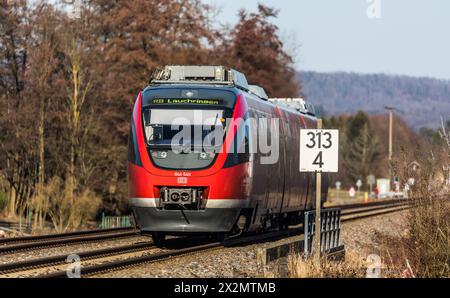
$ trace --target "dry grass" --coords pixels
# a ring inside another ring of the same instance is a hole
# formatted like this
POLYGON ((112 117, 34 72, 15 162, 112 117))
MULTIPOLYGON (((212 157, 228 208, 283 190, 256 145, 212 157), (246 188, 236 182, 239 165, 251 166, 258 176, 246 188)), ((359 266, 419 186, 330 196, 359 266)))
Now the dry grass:
MULTIPOLYGON (((381 267, 381 277, 395 277, 450 278, 450 204, 450 165, 450 133, 442 129, 441 135, 445 141, 444 147, 438 152, 423 152, 420 147, 414 152, 402 152, 401 156, 391 164, 393 175, 399 177, 402 185, 405 185, 412 177, 414 181, 408 196, 412 206, 408 211, 407 224, 408 232, 402 235, 392 236, 380 234, 374 236, 381 245, 381 254, 379 259, 381 267), (413 161, 418 163, 420 167, 411 167, 413 161), (415 160, 410 160, 412 155, 415 160)), ((337 263, 324 261, 317 267, 311 259, 305 260, 298 255, 292 255, 288 257, 287 269, 289 277, 365 277, 369 262, 356 254, 347 254, 345 260, 337 263)), ((268 276, 278 276, 279 268, 275 268, 274 272, 269 272, 268 276)))
POLYGON ((392 168, 394 175, 398 176, 403 183, 407 182, 410 178, 414 178, 414 185, 411 186, 410 199, 413 208, 410 209, 407 222, 408 226, 408 231, 407 235, 395 237, 384 237, 384 255, 392 265, 397 267, 406 264, 410 269, 410 275, 420 277, 450 277, 450 144, 450 135, 447 131, 442 120, 442 127, 439 133, 444 141, 442 148, 436 148, 431 152, 424 152, 418 147, 412 155, 404 149, 401 157, 392 164, 392 168), (406 156, 414 156, 415 161, 419 164, 418 168, 411 168, 411 160, 406 156))
POLYGON ((378 236, 383 245, 382 255, 392 268, 401 268, 407 266, 411 267, 410 276, 429 278, 432 277, 450 277, 449 265, 450 259, 450 246, 449 242, 450 224, 449 197, 427 197, 425 198, 416 198, 412 199, 417 206, 409 211, 407 222, 408 226, 408 231, 407 235, 400 235, 395 237, 383 235, 378 236))
POLYGON ((290 278, 361 278, 366 276, 367 266, 367 261, 356 254, 351 253, 347 253, 345 259, 338 261, 330 261, 323 258, 321 261, 319 266, 315 264, 312 258, 305 259, 302 254, 291 254, 287 257, 286 274, 281 273, 284 272, 278 264, 272 270, 265 272, 265 277, 282 277, 286 276, 290 278))
POLYGON ((367 266, 364 260, 358 256, 353 254, 347 254, 345 260, 339 261, 327 261, 326 259, 322 259, 320 266, 316 265, 312 258, 306 260, 299 255, 289 255, 287 265, 289 277, 298 278, 324 278, 322 277, 336 278, 349 277, 356 278, 365 276, 367 266))
POLYGON ((450 187, 443 178, 445 174, 442 170, 444 165, 450 164, 447 154, 439 154, 430 155, 417 152, 416 157, 421 169, 412 171, 406 159, 397 161, 394 165, 394 172, 404 181, 410 178, 414 178, 415 182, 411 189, 410 200, 413 207, 409 212, 407 221, 408 229, 407 235, 394 237, 381 236, 385 248, 383 257, 389 260, 390 264, 395 267, 410 265, 413 275, 419 277, 450 277, 450 187))
POLYGON ((48 182, 42 189, 40 195, 34 198, 30 205, 35 214, 39 214, 35 219, 41 219, 41 224, 37 226, 42 229, 42 222, 46 219, 50 219, 54 229, 58 232, 64 232, 68 230, 76 230, 95 216, 101 204, 101 199, 88 189, 79 190, 71 194, 67 185, 62 179, 55 177, 48 182))
MULTIPOLYGON (((408 165, 411 163, 405 160, 394 165, 394 173, 399 176, 402 181, 406 181, 410 178, 414 178, 415 182, 411 189, 409 201, 413 207, 409 209, 406 220, 407 232, 400 235, 393 236, 377 233, 373 241, 380 243, 380 277, 397 277, 450 278, 450 187, 442 177, 442 164, 450 164, 447 160, 442 161, 436 156, 427 159, 425 155, 415 154, 420 164, 420 170, 412 172, 408 165)), ((366 277, 366 273, 370 263, 366 259, 356 253, 347 253, 345 260, 337 262, 329 262, 323 259, 319 267, 310 259, 304 260, 300 255, 289 255, 287 262, 287 276, 297 278, 319 278, 323 277, 336 278, 359 278, 366 277)), ((277 277, 284 276, 279 266, 265 276, 277 277)))
MULTIPOLYGON (((264 277, 269 278, 277 278, 281 277, 296 278, 365 278, 369 277, 390 278, 404 278, 413 276, 406 263, 394 266, 389 259, 385 259, 380 257, 378 265, 374 259, 369 256, 364 257, 355 252, 346 252, 345 259, 337 261, 331 261, 323 258, 319 266, 317 266, 312 258, 306 259, 301 254, 292 254, 288 256, 286 270, 279 264, 275 265, 273 269, 265 271, 264 277)), ((375 257, 379 256, 373 255, 375 257)))

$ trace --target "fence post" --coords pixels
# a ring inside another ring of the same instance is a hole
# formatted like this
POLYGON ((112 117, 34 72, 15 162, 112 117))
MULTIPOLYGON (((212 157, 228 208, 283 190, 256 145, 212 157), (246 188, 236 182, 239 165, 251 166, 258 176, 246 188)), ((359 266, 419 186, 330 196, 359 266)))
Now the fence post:
POLYGON ((104 217, 104 212, 102 212, 101 223, 100 224, 100 228, 104 229, 105 228, 104 225, 104 221, 105 215, 104 217))

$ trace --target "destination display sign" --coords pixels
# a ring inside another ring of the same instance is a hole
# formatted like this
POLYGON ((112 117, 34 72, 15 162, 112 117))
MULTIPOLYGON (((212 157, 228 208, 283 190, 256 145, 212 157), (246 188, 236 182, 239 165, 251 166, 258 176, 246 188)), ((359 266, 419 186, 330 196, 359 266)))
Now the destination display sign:
POLYGON ((176 105, 183 104, 204 105, 223 105, 223 100, 221 99, 193 99, 189 98, 179 99, 160 99, 156 98, 151 100, 151 104, 171 105, 172 104, 176 105))

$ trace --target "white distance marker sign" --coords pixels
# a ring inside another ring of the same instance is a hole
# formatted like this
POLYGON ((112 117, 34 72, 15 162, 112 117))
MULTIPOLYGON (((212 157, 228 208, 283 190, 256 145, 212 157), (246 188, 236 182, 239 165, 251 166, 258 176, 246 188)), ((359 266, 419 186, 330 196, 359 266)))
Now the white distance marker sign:
POLYGON ((339 131, 337 130, 319 129, 300 129, 300 172, 338 172, 338 165, 339 131))

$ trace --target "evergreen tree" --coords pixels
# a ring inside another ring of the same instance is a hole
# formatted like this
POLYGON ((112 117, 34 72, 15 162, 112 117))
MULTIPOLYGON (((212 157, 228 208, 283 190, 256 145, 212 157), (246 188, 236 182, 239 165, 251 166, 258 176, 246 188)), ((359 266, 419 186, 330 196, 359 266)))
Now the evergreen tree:
POLYGON ((372 130, 367 116, 364 112, 360 111, 348 122, 346 133, 344 138, 345 142, 343 145, 343 161, 348 174, 352 181, 354 182, 358 179, 360 179, 365 183, 367 176, 374 171, 375 163, 380 154, 379 143, 372 130))

